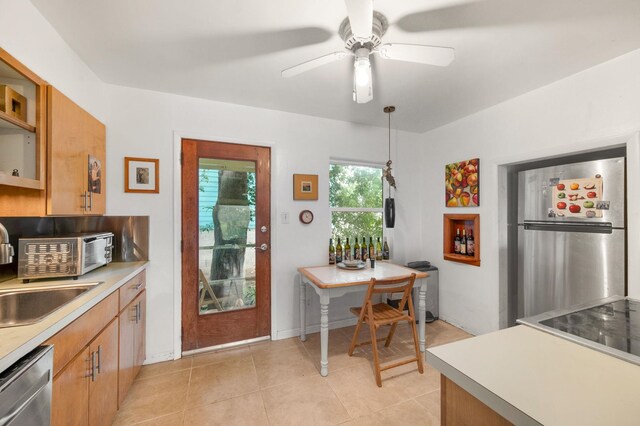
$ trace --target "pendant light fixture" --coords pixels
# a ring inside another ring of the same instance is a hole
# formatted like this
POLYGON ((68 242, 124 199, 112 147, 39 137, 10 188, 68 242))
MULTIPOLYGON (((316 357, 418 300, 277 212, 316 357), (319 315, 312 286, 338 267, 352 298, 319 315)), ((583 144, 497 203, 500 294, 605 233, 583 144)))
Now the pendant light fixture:
POLYGON ((383 110, 388 116, 388 150, 389 158, 383 171, 383 177, 387 182, 389 186, 387 199, 386 197, 384 205, 385 215, 385 226, 388 228, 394 228, 395 222, 395 201, 391 195, 391 188, 396 189, 396 184, 394 176, 392 175, 391 160, 391 115, 395 110, 395 106, 386 106, 383 110))

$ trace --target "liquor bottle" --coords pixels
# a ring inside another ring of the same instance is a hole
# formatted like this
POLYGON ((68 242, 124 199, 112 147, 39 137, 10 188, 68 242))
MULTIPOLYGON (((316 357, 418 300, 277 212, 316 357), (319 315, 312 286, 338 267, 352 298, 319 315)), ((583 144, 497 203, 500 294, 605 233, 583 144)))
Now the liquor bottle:
POLYGON ((390 258, 390 249, 386 237, 384 237, 383 252, 383 260, 389 260, 390 258))
POLYGON ((354 260, 361 260, 361 248, 359 242, 358 244, 358 239, 359 238, 355 237, 354 254, 354 260))
POLYGON ((460 254, 462 255, 466 255, 467 253, 467 242, 466 231, 467 230, 463 229, 463 235, 460 244, 460 254))
POLYGON ((472 230, 470 228, 469 233, 469 235, 467 239, 467 254, 470 256, 474 256, 475 252, 474 239, 472 234, 472 230))
POLYGON ((341 263, 343 260, 343 249, 342 247, 340 238, 338 236, 338 243, 336 247, 336 263, 341 263))
POLYGON ((383 256, 382 251, 382 245, 380 241, 380 237, 377 237, 376 248, 376 260, 382 260, 383 256))
POLYGON ((344 248, 343 259, 349 261, 352 259, 351 248, 349 240, 349 238, 347 238, 346 243, 344 248))
POLYGON ((336 263, 336 257, 335 248, 333 244, 333 241, 330 237, 329 250, 329 264, 332 265, 336 263))
POLYGON ((459 233, 459 229, 456 229, 456 236, 454 240, 454 253, 456 254, 460 254, 460 247, 461 241, 459 233))
POLYGON ((372 237, 369 238, 369 242, 368 251, 369 249, 368 258, 370 259, 374 259, 376 258, 375 249, 373 242, 372 237))
POLYGON ((361 253, 361 260, 365 263, 368 258, 368 250, 366 242, 366 237, 363 236, 362 238, 361 253))

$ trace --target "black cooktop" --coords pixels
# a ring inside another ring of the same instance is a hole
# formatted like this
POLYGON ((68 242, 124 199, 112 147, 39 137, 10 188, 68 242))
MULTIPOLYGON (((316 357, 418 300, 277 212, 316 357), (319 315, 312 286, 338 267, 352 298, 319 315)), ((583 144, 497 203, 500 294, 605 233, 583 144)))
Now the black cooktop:
POLYGON ((624 299, 607 303, 575 312, 540 321, 539 324, 612 348, 640 357, 640 301, 624 299))

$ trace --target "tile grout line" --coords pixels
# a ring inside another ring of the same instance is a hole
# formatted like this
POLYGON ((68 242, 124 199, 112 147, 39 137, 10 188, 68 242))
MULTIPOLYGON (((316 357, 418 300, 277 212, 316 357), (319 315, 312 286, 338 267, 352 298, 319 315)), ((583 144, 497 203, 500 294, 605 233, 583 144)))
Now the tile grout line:
POLYGON ((258 393, 260 397, 260 398, 267 422, 270 425, 272 425, 272 422, 269 416, 264 399, 262 392, 262 390, 259 385, 259 383, 257 377, 257 368, 255 364, 255 361, 253 357, 253 353, 251 353, 251 357, 253 366, 256 373, 256 380, 258 383, 258 393))

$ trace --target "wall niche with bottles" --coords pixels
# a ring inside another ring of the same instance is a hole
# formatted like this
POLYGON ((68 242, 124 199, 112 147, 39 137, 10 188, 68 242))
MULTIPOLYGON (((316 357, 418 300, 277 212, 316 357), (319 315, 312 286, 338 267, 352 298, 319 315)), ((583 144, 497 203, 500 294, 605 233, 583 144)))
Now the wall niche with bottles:
POLYGON ((45 134, 46 82, 31 71, 0 47, 0 186, 0 191, 6 192, 6 187, 21 188, 38 191, 43 191, 45 187, 45 167, 46 155, 44 139, 45 134))
POLYGON ((480 267, 480 218, 479 214, 444 214, 443 239, 443 256, 445 260, 458 262, 480 267))

